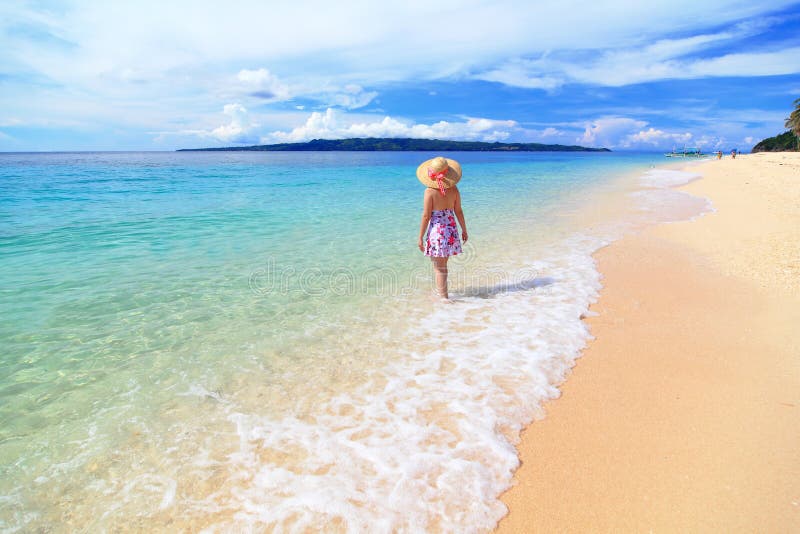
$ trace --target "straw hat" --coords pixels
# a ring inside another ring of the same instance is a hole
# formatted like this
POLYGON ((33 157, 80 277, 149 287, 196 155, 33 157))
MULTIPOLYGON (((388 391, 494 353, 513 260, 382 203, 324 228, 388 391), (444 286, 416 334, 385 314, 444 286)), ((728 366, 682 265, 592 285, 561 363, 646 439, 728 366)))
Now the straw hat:
POLYGON ((441 157, 435 157, 424 162, 417 167, 416 175, 420 182, 427 187, 436 189, 440 188, 436 179, 437 174, 446 171, 446 174, 442 178, 442 184, 445 189, 452 187, 461 179, 462 171, 460 164, 456 161, 452 159, 441 157))

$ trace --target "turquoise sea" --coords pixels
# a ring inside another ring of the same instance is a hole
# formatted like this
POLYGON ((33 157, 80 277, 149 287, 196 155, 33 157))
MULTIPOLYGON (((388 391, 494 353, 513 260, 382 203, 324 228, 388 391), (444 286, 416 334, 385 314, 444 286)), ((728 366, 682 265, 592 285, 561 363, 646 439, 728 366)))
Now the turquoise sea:
POLYGON ((518 462, 513 444, 521 427, 540 414, 540 403, 553 397, 590 335, 580 320, 602 284, 590 254, 599 247, 644 224, 696 215, 706 204, 665 186, 688 179, 685 173, 651 170, 662 158, 653 154, 579 153, 451 153, 465 169, 460 188, 471 238, 464 254, 451 260, 451 305, 432 300, 430 262, 415 248, 423 190, 413 173, 427 153, 308 153, 201 152, 193 153, 0 153, 0 531, 247 531, 307 529, 360 532, 429 531, 465 532, 490 530, 506 510, 498 500, 518 462))

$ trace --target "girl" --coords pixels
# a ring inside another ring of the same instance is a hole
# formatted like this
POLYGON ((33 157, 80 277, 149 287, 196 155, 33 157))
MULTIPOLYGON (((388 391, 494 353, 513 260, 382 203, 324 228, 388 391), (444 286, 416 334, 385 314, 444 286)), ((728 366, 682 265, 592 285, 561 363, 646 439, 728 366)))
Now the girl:
POLYGON ((448 300, 447 278, 448 274, 447 263, 449 257, 462 252, 456 221, 461 225, 463 243, 466 243, 468 238, 459 190, 456 186, 462 175, 460 164, 454 160, 441 157, 436 157, 421 164, 417 170, 417 178, 427 187, 423 199, 423 210, 417 247, 427 256, 431 257, 435 273, 436 288, 440 297, 448 300), (423 240, 427 228, 427 236, 423 240))

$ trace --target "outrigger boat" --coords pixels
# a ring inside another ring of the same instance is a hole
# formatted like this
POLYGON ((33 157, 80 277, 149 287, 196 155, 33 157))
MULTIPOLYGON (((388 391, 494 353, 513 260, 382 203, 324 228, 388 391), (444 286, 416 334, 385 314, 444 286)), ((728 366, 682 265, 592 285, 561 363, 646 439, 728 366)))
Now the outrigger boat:
POLYGON ((673 148, 673 151, 669 153, 665 153, 665 157, 700 157, 704 156, 699 148, 695 147, 685 147, 685 145, 681 151, 676 150, 676 148, 673 148))

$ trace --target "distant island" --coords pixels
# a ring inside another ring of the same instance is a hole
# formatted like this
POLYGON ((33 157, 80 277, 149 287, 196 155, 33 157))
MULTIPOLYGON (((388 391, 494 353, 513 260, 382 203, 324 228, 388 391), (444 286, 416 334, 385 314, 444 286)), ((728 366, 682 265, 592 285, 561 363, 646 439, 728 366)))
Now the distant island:
POLYGON ((754 146, 752 150, 753 153, 760 152, 798 151, 798 142, 797 138, 791 130, 779 135, 764 139, 754 146))
POLYGON ((538 151, 561 152, 611 152, 606 148, 592 148, 573 145, 546 144, 534 143, 513 143, 461 141, 430 139, 398 138, 352 138, 332 140, 316 139, 311 141, 299 143, 287 143, 238 147, 203 148, 195 149, 181 149, 177 151, 462 151, 531 152, 538 151))

